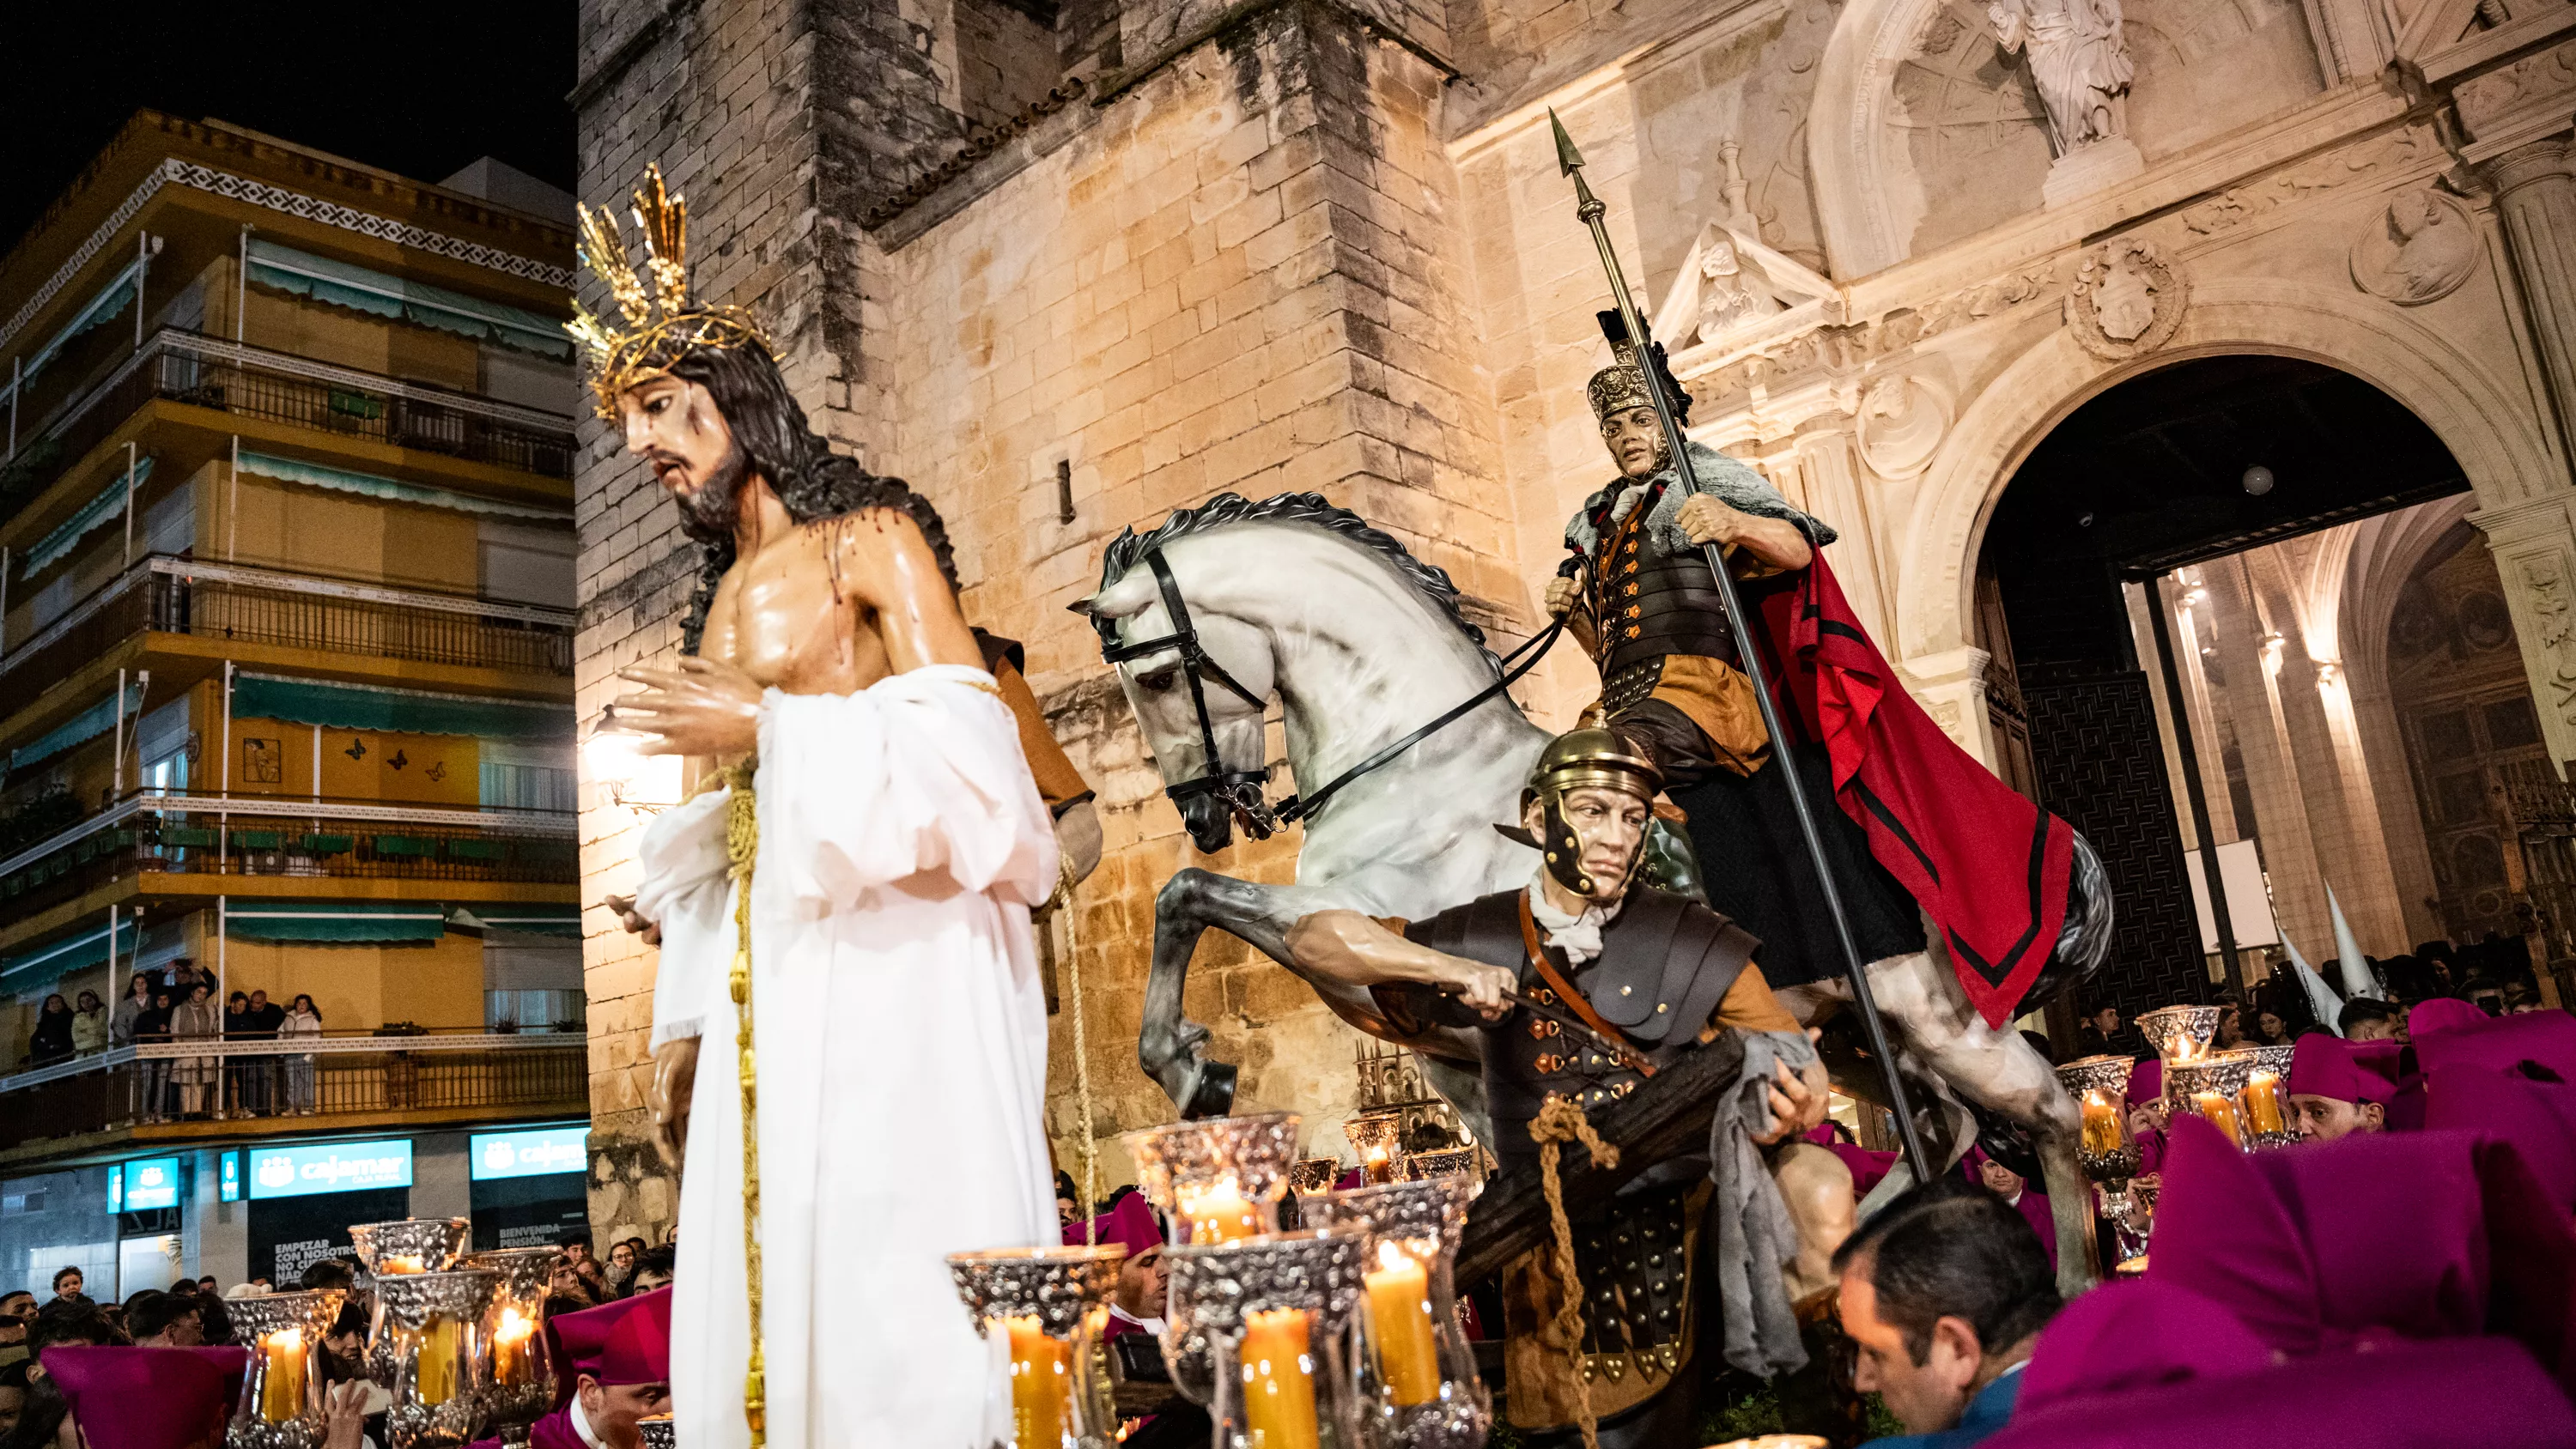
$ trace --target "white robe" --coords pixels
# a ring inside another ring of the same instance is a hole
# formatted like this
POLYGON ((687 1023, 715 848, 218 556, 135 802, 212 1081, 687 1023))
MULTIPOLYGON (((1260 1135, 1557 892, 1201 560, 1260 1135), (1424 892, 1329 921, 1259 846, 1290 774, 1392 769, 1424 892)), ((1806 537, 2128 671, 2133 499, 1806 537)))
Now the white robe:
MULTIPOLYGON (((1057 880, 1057 844, 1019 745, 1014 717, 981 669, 938 665, 890 677, 854 696, 765 696, 762 711, 752 929, 768 1443, 787 1449, 850 1446, 961 1449, 978 1439, 987 1360, 941 1262, 945 1253, 1058 1241, 1042 1119, 1047 1023, 1028 913, 1057 880)), ((736 933, 723 844, 729 791, 718 789, 663 814, 643 836, 637 910, 663 929, 652 1044, 704 1034, 683 1175, 671 1362, 678 1439, 692 1449, 744 1449, 750 1439, 742 1405, 749 1339, 743 1241, 741 1108, 728 977, 736 933)))

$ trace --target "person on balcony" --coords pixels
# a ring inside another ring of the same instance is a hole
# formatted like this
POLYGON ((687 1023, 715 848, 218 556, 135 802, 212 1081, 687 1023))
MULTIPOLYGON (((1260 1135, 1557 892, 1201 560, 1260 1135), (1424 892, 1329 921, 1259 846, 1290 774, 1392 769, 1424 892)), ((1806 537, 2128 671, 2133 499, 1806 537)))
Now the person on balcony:
POLYGON ((76 1054, 86 1056, 106 1049, 111 1026, 109 1014, 95 992, 84 990, 78 995, 71 1028, 73 1048, 76 1054))
MULTIPOLYGON (((285 1058, 287 1098, 286 1110, 293 1115, 312 1115, 316 1109, 316 1061, 313 1054, 303 1053, 285 1058)), ((323 1024, 318 1009, 309 995, 298 993, 285 1014, 278 1033, 283 1038, 307 1037, 317 1039, 323 1035, 323 1024)))
MULTIPOLYGON (((173 1063, 172 1080, 178 1089, 180 1115, 194 1117, 219 1110, 215 1099, 221 1056, 182 1056, 173 1063)), ((219 1041, 223 1028, 223 1013, 208 984, 200 979, 190 990, 187 1001, 173 1010, 169 1031, 171 1039, 183 1041, 219 1041)))
POLYGON ((130 978, 128 995, 121 998, 110 1022, 110 1045, 117 1047, 132 1046, 136 1039, 136 1020, 152 1009, 154 993, 153 982, 147 974, 137 973, 130 978))
MULTIPOLYGON (((256 1089, 252 1081, 253 1066, 248 1058, 229 1054, 221 1063, 227 1086, 221 1100, 239 1115, 260 1115, 265 1109, 257 1100, 256 1089)), ((250 1016, 250 1001, 247 993, 235 990, 226 998, 223 1019, 223 1036, 228 1043, 246 1042, 253 1034, 250 1016)))
POLYGON ((74 1050, 72 1036, 72 1012, 64 997, 57 992, 46 997, 29 1039, 28 1056, 30 1065, 40 1067, 71 1058, 74 1050))
MULTIPOLYGON (((143 1121, 156 1123, 165 1119, 171 1107, 171 1061, 165 1057, 150 1057, 139 1061, 137 1111, 143 1121)), ((133 1043, 139 1047, 169 1042, 171 1038, 172 1005, 167 992, 151 992, 150 1004, 135 1016, 133 1026, 133 1043)))

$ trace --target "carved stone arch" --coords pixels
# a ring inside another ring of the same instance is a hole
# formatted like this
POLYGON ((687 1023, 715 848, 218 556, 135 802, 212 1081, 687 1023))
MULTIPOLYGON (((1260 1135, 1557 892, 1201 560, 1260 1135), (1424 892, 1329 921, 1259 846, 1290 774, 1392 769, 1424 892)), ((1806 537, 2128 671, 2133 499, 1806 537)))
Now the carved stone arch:
POLYGON ((1945 0, 1848 0, 1827 44, 1810 106, 1807 131, 1811 185, 1831 275, 1846 283, 1904 260, 1915 223, 1927 208, 1921 185, 1888 122, 1896 75, 1913 43, 1945 0))
POLYGON ((1969 403, 1925 474, 1897 541, 1893 654, 1901 661, 1966 647, 1973 613, 1974 566, 1991 513, 2020 465, 2048 431, 2084 402, 2130 377, 2192 357, 2261 352, 2303 358, 2346 371, 2378 387, 2429 426, 2458 462, 2483 512, 2536 500, 2565 474, 2529 400, 2440 333, 2369 297, 2326 287, 2273 280, 2231 279, 2196 283, 2189 311, 2170 346, 2144 357, 2113 363, 2087 353, 2062 326, 2003 368, 1969 403))

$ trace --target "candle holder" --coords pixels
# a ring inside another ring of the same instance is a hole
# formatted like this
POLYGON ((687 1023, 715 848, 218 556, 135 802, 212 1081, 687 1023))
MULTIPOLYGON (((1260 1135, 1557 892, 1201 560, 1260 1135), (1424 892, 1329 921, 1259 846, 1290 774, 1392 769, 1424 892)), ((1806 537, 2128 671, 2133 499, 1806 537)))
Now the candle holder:
MULTIPOLYGON (((449 1270, 470 1238, 470 1220, 463 1218, 397 1220, 349 1227, 353 1248, 370 1279, 449 1270)), ((372 1308, 366 1361, 369 1377, 380 1387, 391 1389, 394 1368, 384 1334, 384 1312, 380 1296, 372 1308)))
POLYGON ((1337 1157, 1310 1157, 1296 1160, 1291 1169, 1291 1184, 1296 1194, 1302 1198, 1332 1190, 1345 1170, 1337 1157))
POLYGON ((645 1449, 676 1449, 677 1442, 675 1421, 670 1414, 641 1417, 636 1421, 639 1437, 645 1449))
POLYGON ((1279 1202, 1287 1191, 1300 1119, 1290 1112, 1184 1122, 1129 1133, 1123 1138, 1138 1166, 1139 1188, 1172 1225, 1173 1242, 1224 1240, 1277 1232, 1279 1202))
POLYGON ((2195 1060, 2209 1054, 2225 1009, 2214 1006, 2177 1005, 2144 1012, 2136 1018, 2137 1027, 2167 1065, 2195 1060))
POLYGON ((1390 1109, 1361 1112, 1345 1120, 1345 1134, 1357 1154, 1359 1165, 1368 1184, 1377 1185, 1398 1180, 1403 1162, 1402 1141, 1403 1122, 1401 1111, 1390 1109))
POLYGON ((1322 1229, 1167 1250, 1176 1300, 1187 1293, 1190 1334, 1203 1339, 1214 1370, 1209 1410, 1214 1449, 1376 1449, 1365 1432, 1353 1375, 1352 1332, 1362 1294, 1366 1236, 1355 1231, 1322 1229))
POLYGON ((2296 1050, 2294 1045, 2269 1045, 2252 1049, 2255 1061, 2240 1095, 2243 1122, 2253 1147, 2266 1149, 2292 1145, 2301 1140, 2288 1099, 2287 1082, 2296 1050))
POLYGON ((1108 1378, 1095 1347, 1126 1249, 1118 1244, 952 1253, 946 1260, 958 1293, 988 1348, 991 1367, 979 1443, 1023 1449, 1110 1449, 1119 1427, 1108 1378))
POLYGON ((386 1415, 388 1449, 457 1449, 477 1438, 483 1423, 487 1382, 484 1375, 483 1324, 503 1280, 498 1273, 471 1269, 385 1276, 377 1281, 378 1300, 393 1361, 392 1404, 386 1415))
POLYGON ((2071 1062, 2056 1069, 2062 1084, 2078 1103, 2081 1125, 2077 1156, 2092 1181, 2107 1182, 2133 1177, 2141 1161, 2141 1150, 2128 1130, 2125 1095, 2134 1063, 2122 1056, 2094 1056, 2071 1062))
POLYGON ((2224 1133, 2241 1150, 2252 1150, 2254 1144, 2248 1130, 2240 1097, 2257 1062, 2254 1050, 2234 1050, 2167 1065, 2165 1073, 2165 1093, 2176 1109, 2200 1116, 2224 1133))
POLYGON ((1481 1186, 1484 1174, 1484 1155, 1482 1149, 1474 1145, 1408 1154, 1404 1159, 1404 1179, 1416 1181, 1460 1177, 1469 1178, 1481 1186))
MULTIPOLYGON (((1242 1117, 1191 1121, 1131 1132, 1123 1139, 1137 1165, 1139 1189, 1169 1223, 1172 1243, 1225 1241, 1278 1232, 1280 1205, 1296 1155, 1299 1116, 1285 1112, 1242 1117)), ((1178 1284, 1169 1287, 1161 1342, 1175 1389, 1194 1403, 1206 1404, 1214 1388, 1204 1338, 1193 1341, 1184 1326, 1187 1316, 1178 1284)))
POLYGON ((248 1372, 226 1436, 227 1449, 313 1449, 324 1441, 324 1425, 319 1390, 322 1380, 318 1355, 346 1296, 342 1289, 274 1294, 226 1302, 237 1332, 250 1349, 248 1372))
POLYGON ((527 1444, 533 1424, 552 1410, 559 1377, 542 1324, 553 1266, 561 1252, 552 1246, 472 1252, 459 1259, 461 1267, 497 1274, 500 1280, 483 1324, 483 1338, 487 1351, 485 1405, 485 1431, 511 1446, 527 1444))
POLYGON ((1362 1339, 1356 1386, 1364 1415, 1377 1430, 1371 1442, 1408 1449, 1481 1449, 1492 1425, 1491 1401, 1458 1315, 1451 1269, 1470 1206, 1482 1188, 1478 1181, 1455 1174, 1329 1194, 1313 1203, 1310 1221, 1329 1230, 1357 1232, 1364 1237, 1362 1339))

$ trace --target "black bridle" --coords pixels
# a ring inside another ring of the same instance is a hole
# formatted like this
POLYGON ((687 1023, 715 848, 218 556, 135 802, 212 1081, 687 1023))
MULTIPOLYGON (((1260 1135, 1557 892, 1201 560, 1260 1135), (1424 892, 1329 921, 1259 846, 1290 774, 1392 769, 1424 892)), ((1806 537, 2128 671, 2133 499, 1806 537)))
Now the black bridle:
POLYGON ((1565 627, 1561 617, 1498 661, 1498 680, 1468 699, 1373 754, 1308 794, 1292 795, 1273 808, 1264 797, 1270 769, 1228 770, 1223 763, 1207 703, 1207 683, 1213 680, 1261 713, 1267 704, 1227 672, 1204 648, 1178 585, 1159 547, 1149 547, 1142 556, 1152 571, 1173 627, 1171 632, 1152 639, 1121 644, 1116 641, 1117 621, 1097 616, 1092 621, 1102 636, 1104 661, 1115 666, 1170 648, 1177 649, 1198 725, 1206 771, 1199 776, 1168 786, 1165 793, 1176 805, 1203 794, 1217 798, 1251 839, 1264 840, 1281 828, 1314 815, 1332 795, 1499 694, 1532 670, 1565 627))

